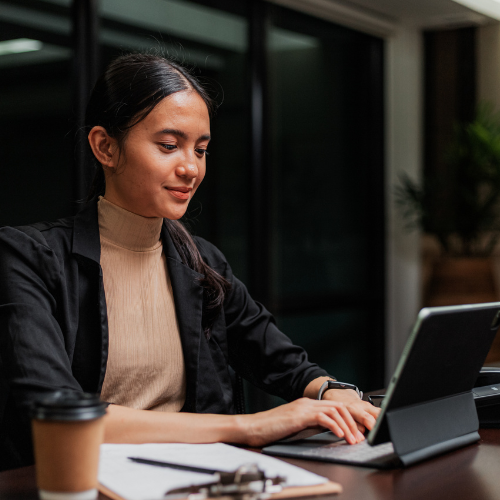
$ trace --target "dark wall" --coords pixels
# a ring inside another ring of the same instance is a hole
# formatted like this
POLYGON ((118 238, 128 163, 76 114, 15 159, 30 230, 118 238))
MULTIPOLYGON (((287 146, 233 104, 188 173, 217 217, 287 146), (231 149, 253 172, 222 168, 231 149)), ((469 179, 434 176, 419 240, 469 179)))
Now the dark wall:
POLYGON ((446 175, 453 175, 447 169, 445 158, 446 151, 451 139, 454 125, 458 122, 468 121, 473 118, 476 104, 476 61, 475 57, 476 35, 476 28, 472 27, 445 31, 429 31, 424 33, 425 61, 425 76, 424 155, 424 173, 429 176, 441 171, 446 175))

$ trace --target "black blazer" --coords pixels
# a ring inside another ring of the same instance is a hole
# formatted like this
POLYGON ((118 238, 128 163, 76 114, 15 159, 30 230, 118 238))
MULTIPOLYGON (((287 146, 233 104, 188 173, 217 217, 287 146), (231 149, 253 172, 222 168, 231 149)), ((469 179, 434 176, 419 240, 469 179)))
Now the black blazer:
MULTIPOLYGON (((0 470, 33 463, 28 408, 33 399, 45 392, 62 389, 100 393, 105 375, 108 350, 108 330, 106 305, 100 261, 100 244, 97 214, 97 202, 93 201, 86 205, 77 216, 50 223, 42 223, 16 228, 7 227, 0 229, 0 470)), ((198 281, 199 274, 183 264, 164 223, 161 235, 172 285, 185 362, 187 381, 186 401, 182 411, 205 413, 234 413, 233 394, 229 366, 256 386, 289 401, 301 397, 308 382, 327 373, 308 361, 305 351, 278 330, 270 313, 251 298, 245 287, 232 273, 229 265, 220 251, 200 237, 195 240, 203 258, 209 265, 231 282, 233 288, 226 296, 223 311, 217 319, 208 338, 203 334, 202 323, 203 290, 198 281)))

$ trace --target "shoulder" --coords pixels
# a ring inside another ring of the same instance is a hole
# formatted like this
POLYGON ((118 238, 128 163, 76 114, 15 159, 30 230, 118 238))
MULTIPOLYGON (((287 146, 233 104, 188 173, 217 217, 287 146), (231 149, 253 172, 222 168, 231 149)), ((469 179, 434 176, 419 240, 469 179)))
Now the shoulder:
POLYGON ((73 217, 71 217, 51 222, 40 222, 28 225, 13 227, 7 226, 0 228, 0 247, 4 252, 9 250, 16 253, 43 252, 51 252, 62 253, 70 247, 73 228, 73 217))
POLYGON ((230 267, 223 253, 214 245, 203 238, 199 237, 192 237, 204 261, 212 268, 224 275, 226 275, 231 272, 230 267))

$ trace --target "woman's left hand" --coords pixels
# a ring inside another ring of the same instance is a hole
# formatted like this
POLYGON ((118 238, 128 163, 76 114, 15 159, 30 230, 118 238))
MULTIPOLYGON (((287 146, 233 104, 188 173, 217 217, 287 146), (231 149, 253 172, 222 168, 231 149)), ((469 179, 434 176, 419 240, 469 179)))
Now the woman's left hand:
POLYGON ((357 424, 359 431, 364 433, 366 429, 371 430, 375 424, 376 419, 380 412, 380 409, 365 401, 361 400, 356 392, 351 389, 331 389, 324 392, 322 399, 344 403, 347 409, 357 424))
MULTIPOLYGON (((343 403, 353 418, 357 425, 360 432, 364 433, 366 429, 370 430, 373 428, 376 419, 380 413, 380 409, 367 402, 363 401, 355 391, 351 389, 328 389, 323 394, 322 399, 343 403)), ((323 383, 332 379, 329 377, 318 377, 309 383, 304 391, 304 396, 312 399, 316 399, 318 393, 323 383)))

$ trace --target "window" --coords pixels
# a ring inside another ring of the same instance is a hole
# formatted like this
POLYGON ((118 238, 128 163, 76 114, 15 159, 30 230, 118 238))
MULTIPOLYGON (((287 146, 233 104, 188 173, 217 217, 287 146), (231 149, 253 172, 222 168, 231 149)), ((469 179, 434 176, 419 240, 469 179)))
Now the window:
POLYGON ((352 381, 364 388, 375 388, 383 382, 384 235, 383 142, 383 42, 379 39, 283 8, 273 8, 268 37, 268 55, 272 186, 271 193, 272 303, 280 327, 297 343, 304 346, 313 360, 339 379, 352 381))
POLYGON ((70 40, 71 26, 69 11, 69 2, 23 1, 0 1, 0 149, 2 153, 0 195, 0 225, 15 225, 31 223, 40 220, 52 220, 71 214, 73 197, 71 172, 72 168, 72 89, 70 80, 72 52, 70 40))

